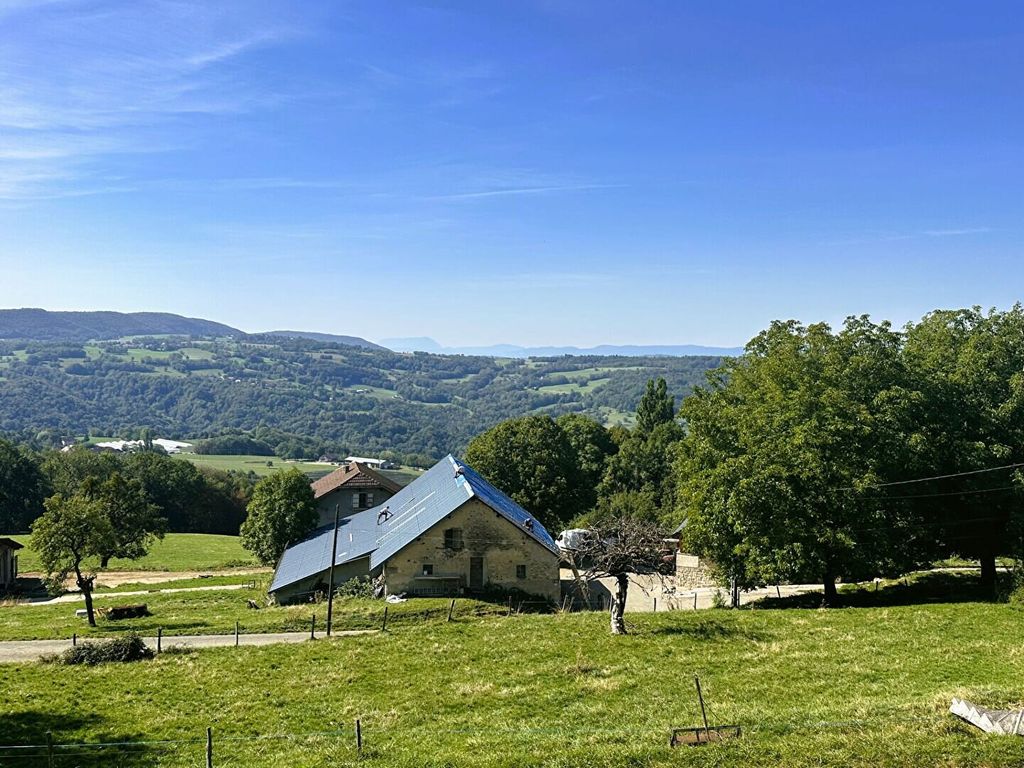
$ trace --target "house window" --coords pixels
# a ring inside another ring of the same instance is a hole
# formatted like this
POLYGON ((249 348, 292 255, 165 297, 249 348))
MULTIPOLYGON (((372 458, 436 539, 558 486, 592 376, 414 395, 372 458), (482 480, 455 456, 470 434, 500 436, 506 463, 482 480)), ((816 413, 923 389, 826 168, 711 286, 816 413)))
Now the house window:
POLYGON ((524 564, 520 564, 516 566, 516 577, 519 579, 527 579, 527 566, 524 564))
POLYGON ((422 564, 422 576, 429 576, 433 575, 433 564, 422 564))
POLYGON ((353 494, 352 499, 352 506, 356 509, 367 509, 373 506, 373 493, 361 492, 357 494, 353 494))
POLYGON ((447 550, 453 550, 457 551, 463 549, 463 533, 461 528, 452 528, 444 530, 444 548, 447 550))

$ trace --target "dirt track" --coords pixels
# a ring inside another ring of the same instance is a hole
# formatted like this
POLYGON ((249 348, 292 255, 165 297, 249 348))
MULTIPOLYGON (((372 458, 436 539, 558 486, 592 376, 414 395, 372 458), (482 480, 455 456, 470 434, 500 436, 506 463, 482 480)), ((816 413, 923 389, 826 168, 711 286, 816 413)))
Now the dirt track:
MULTIPOLYGON (((96 578, 96 587, 116 588, 124 584, 156 584, 172 581, 198 578, 205 576, 255 575, 272 573, 273 569, 264 567, 260 568, 234 568, 211 570, 171 571, 149 571, 151 570, 101 572, 96 578)), ((21 573, 18 577, 42 579, 45 575, 41 573, 21 573)), ((66 588, 70 591, 74 591, 76 586, 73 577, 66 582, 66 588)))

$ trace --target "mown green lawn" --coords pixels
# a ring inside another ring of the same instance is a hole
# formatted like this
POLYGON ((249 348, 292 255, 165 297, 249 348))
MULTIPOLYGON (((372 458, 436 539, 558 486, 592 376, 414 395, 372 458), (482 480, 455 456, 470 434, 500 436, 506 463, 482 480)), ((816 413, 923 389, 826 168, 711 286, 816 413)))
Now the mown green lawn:
MULTIPOLYGON (((132 747, 58 747, 54 766, 202 766, 206 727, 214 728, 214 766, 277 768, 300 766, 478 766, 482 768, 625 766, 1015 766, 1024 763, 1024 739, 987 736, 946 714, 952 695, 992 705, 1019 705, 1024 699, 1024 655, 1019 648, 1023 612, 1006 604, 952 603, 878 608, 701 611, 630 616, 633 635, 611 637, 603 614, 577 614, 465 617, 448 624, 440 614, 394 624, 389 633, 262 648, 229 648, 163 656, 149 662, 84 669, 40 664, 0 665, 0 735, 10 744, 43 744, 50 729, 56 742, 176 741, 132 747), (726 744, 672 750, 667 745, 670 727, 697 725, 701 719, 693 688, 693 674, 701 675, 712 722, 741 724, 743 736, 726 744), (364 758, 358 761, 351 726, 357 716, 363 722, 364 758), (294 736, 341 729, 341 734, 294 736)), ((39 749, 0 752, 0 766, 46 765, 39 749)))
MULTIPOLYGON (((125 571, 142 570, 166 571, 210 570, 240 566, 253 566, 258 565, 252 555, 241 546, 239 537, 213 534, 170 533, 155 543, 146 557, 135 560, 113 559, 106 570, 113 571, 125 571)), ((24 574, 41 571, 41 566, 37 556, 31 548, 30 535, 12 535, 14 539, 26 546, 18 552, 20 574, 24 574)))

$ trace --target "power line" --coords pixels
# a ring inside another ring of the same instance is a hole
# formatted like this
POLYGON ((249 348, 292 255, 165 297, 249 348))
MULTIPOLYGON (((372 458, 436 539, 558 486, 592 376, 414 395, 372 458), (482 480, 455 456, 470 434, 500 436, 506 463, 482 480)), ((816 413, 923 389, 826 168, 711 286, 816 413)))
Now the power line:
POLYGON ((896 481, 869 485, 858 487, 846 487, 833 489, 839 491, 853 491, 862 490, 868 488, 878 488, 924 482, 978 474, 1017 468, 1024 467, 1024 462, 1001 466, 935 476, 914 479, 901 481, 896 481))
POLYGON ((920 494, 897 496, 888 496, 870 497, 866 500, 874 501, 912 499, 974 495, 1013 490, 1022 490, 1021 486, 1005 486, 995 488, 971 490, 926 494, 920 494))

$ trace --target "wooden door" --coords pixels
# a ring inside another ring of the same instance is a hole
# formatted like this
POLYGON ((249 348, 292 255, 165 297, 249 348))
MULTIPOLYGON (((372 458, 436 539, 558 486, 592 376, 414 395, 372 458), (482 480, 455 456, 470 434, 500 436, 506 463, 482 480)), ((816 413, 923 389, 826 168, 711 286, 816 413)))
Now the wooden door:
POLYGON ((484 563, 482 557, 470 557, 469 589, 482 589, 484 584, 484 563))

